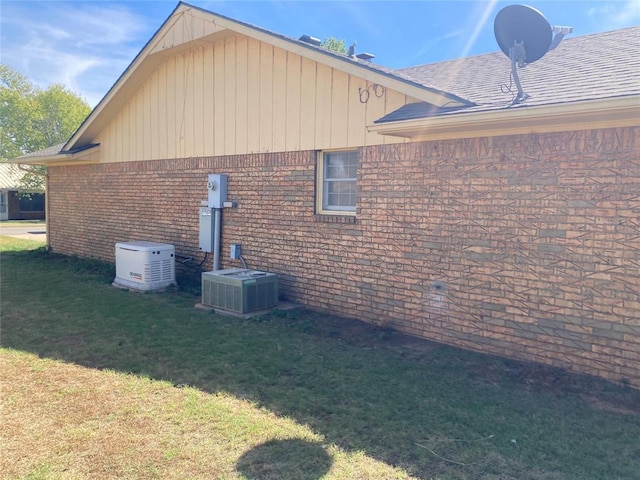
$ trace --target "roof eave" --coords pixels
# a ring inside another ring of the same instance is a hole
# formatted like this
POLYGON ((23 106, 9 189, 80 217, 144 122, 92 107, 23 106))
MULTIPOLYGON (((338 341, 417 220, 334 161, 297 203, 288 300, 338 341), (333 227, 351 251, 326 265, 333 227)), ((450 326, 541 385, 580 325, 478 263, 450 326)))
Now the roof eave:
POLYGON ((39 156, 31 156, 19 157, 8 161, 7 163, 23 165, 34 165, 57 166, 67 165, 88 164, 99 163, 93 156, 93 154, 98 153, 100 149, 99 144, 90 148, 86 148, 75 153, 64 151, 56 154, 39 156))
POLYGON ((583 129, 640 126, 640 95, 628 96, 560 104, 527 107, 522 105, 517 107, 497 110, 461 113, 410 120, 368 125, 367 130, 372 133, 407 138, 415 141, 452 139, 521 134, 544 133, 583 129))

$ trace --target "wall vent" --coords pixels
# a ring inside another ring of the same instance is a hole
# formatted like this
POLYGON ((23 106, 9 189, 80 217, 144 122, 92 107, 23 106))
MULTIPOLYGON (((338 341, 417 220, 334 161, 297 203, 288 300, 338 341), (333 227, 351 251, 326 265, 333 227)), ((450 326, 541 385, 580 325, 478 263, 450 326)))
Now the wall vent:
POLYGON ((278 278, 276 274, 247 269, 235 268, 202 273, 202 304, 216 308, 242 314, 271 308, 276 306, 278 302, 278 278))

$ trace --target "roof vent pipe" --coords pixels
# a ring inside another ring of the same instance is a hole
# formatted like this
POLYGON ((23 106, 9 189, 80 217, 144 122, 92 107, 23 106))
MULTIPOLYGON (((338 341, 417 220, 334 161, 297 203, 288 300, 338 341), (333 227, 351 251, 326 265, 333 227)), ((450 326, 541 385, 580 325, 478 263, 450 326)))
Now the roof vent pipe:
POLYGON ((357 42, 353 42, 353 44, 349 47, 347 55, 348 56, 352 58, 355 58, 355 49, 357 45, 357 42))

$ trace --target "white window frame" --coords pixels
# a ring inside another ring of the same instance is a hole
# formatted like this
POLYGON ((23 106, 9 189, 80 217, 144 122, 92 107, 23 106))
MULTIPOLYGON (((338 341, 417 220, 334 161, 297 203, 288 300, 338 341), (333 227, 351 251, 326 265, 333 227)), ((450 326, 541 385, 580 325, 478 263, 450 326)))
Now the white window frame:
POLYGON ((352 154, 356 155, 356 170, 357 172, 359 157, 358 150, 348 149, 342 150, 324 150, 318 152, 317 163, 316 194, 317 214, 355 216, 357 204, 352 206, 336 205, 330 205, 327 203, 328 197, 328 189, 329 183, 340 181, 353 183, 355 188, 357 188, 357 175, 351 178, 335 179, 326 180, 326 172, 327 157, 333 154, 341 153, 352 154))

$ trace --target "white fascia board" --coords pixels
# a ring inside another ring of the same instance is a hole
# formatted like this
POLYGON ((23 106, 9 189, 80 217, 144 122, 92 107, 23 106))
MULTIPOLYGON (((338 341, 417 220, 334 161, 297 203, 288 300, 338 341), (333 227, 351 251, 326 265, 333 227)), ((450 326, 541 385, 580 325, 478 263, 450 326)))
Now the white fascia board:
POLYGON ((413 140, 436 140, 520 134, 543 133, 582 129, 633 126, 640 126, 640 96, 627 96, 608 99, 530 107, 521 106, 516 108, 447 115, 387 123, 368 125, 367 130, 372 133, 409 138, 413 140))
POLYGON ((95 146, 76 153, 67 153, 63 152, 52 155, 25 157, 20 157, 13 159, 7 162, 12 164, 33 165, 58 166, 72 164, 89 164, 98 163, 98 161, 93 158, 85 158, 100 151, 100 145, 95 146))

